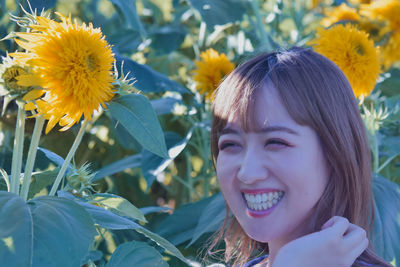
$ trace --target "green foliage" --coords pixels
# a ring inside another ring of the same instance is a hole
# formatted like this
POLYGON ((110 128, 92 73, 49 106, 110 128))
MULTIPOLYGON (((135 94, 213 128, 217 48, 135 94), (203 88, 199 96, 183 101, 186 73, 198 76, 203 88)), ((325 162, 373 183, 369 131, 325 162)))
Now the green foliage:
POLYGON ((86 211, 74 202, 67 199, 54 197, 39 197, 31 200, 26 203, 22 198, 14 194, 2 191, 0 194, 1 213, 0 234, 2 242, 0 245, 1 257, 10 266, 78 266, 83 264, 83 260, 89 252, 89 248, 96 234, 91 217, 86 211))
POLYGON ((0 191, 0 223, 0 257, 4 262, 8 262, 9 266, 30 266, 32 261, 32 253, 33 241, 31 238, 27 240, 27 237, 33 236, 32 219, 29 208, 23 199, 16 195, 5 191, 0 191), (24 258, 20 256, 25 255, 24 258))
POLYGON ((134 138, 146 149, 164 158, 168 158, 168 156, 164 138, 162 130, 159 124, 155 113, 148 99, 142 95, 136 94, 131 94, 129 95, 121 96, 111 102, 109 109, 112 116, 117 119, 134 138))
POLYGON ((172 242, 173 244, 178 245, 191 240, 193 242, 202 234, 208 232, 208 230, 213 231, 217 230, 216 226, 213 222, 216 220, 222 223, 220 213, 225 215, 225 211, 215 209, 210 213, 207 212, 211 205, 217 204, 214 208, 221 207, 221 202, 224 204, 221 193, 200 201, 183 205, 170 216, 167 218, 157 227, 156 232, 172 242), (207 219, 210 224, 206 226, 205 223, 207 219))
POLYGON ((121 68, 123 63, 123 67, 124 71, 134 74, 133 78, 140 77, 135 83, 135 87, 140 90, 144 92, 152 92, 157 93, 169 91, 176 91, 182 93, 188 93, 187 89, 178 83, 172 80, 165 75, 156 71, 147 65, 140 64, 128 58, 117 55, 117 68, 121 68))
POLYGON ((141 22, 137 14, 136 9, 136 1, 111 0, 111 1, 116 9, 122 21, 123 26, 126 26, 123 28, 133 29, 139 32, 142 36, 146 34, 145 33, 141 22))
POLYGON ((152 247, 142 242, 133 241, 122 244, 118 247, 111 258, 106 267, 143 266, 157 266, 164 267, 169 265, 162 259, 162 255, 156 250, 152 247))
POLYGON ((141 211, 125 199, 119 196, 110 194, 99 193, 93 195, 90 199, 90 203, 98 205, 117 214, 121 216, 125 216, 135 220, 138 220, 145 223, 147 222, 144 216, 141 211))
POLYGON ((398 252, 400 249, 400 238, 399 240, 400 232, 400 186, 379 175, 375 175, 373 179, 373 188, 375 200, 375 215, 373 237, 373 245, 379 255, 380 255, 390 262, 394 259, 398 262, 400 262, 400 256, 398 252))
POLYGON ((216 25, 221 25, 241 20, 243 15, 247 12, 246 1, 240 0, 230 0, 226 1, 222 0, 190 0, 191 5, 196 8, 207 25, 208 28, 211 29, 216 25))

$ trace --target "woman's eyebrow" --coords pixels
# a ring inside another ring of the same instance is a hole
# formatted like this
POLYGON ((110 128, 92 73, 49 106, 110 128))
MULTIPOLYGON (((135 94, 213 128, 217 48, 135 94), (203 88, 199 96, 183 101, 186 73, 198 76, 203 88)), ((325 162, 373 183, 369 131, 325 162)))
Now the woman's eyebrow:
MULTIPOLYGON (((282 126, 266 126, 268 127, 263 127, 259 132, 263 133, 278 132, 286 132, 290 134, 297 135, 299 135, 300 134, 296 131, 288 127, 282 126)), ((239 134, 239 131, 229 127, 225 127, 220 133, 219 136, 221 136, 227 134, 239 134)))
POLYGON ((260 132, 265 133, 281 131, 289 133, 295 135, 299 135, 299 133, 292 129, 284 126, 269 126, 261 128, 260 132))
POLYGON ((238 135, 239 133, 239 131, 229 127, 225 127, 219 134, 219 136, 221 136, 227 134, 234 134, 238 135))

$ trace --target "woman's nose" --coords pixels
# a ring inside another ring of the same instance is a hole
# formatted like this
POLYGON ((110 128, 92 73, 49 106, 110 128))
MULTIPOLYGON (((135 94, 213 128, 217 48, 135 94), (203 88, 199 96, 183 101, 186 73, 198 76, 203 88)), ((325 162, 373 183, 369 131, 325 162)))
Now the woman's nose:
POLYGON ((257 181, 266 179, 268 176, 268 170, 266 166, 266 162, 265 159, 259 156, 255 153, 251 151, 248 151, 242 159, 242 161, 240 164, 240 168, 237 174, 238 179, 242 182, 246 184, 251 184, 257 181))

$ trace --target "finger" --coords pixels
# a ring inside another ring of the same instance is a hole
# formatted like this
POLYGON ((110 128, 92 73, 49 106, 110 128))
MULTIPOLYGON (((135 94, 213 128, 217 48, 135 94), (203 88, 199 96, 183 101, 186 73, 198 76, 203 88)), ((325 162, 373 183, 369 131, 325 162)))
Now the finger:
POLYGON ((343 239, 344 245, 350 249, 366 239, 368 240, 366 231, 362 228, 356 225, 350 223, 349 227, 348 228, 343 237, 343 239))
POLYGON ((353 264, 358 257, 366 250, 369 244, 369 242, 367 238, 365 238, 358 244, 350 249, 347 257, 348 257, 349 266, 353 264))
POLYGON ((322 230, 332 226, 334 222, 334 217, 331 218, 323 224, 321 228, 322 230))
POLYGON ((328 220, 327 224, 332 226, 328 227, 327 227, 323 230, 328 231, 331 233, 331 234, 339 236, 343 236, 345 232, 346 232, 348 228, 350 223, 349 223, 348 219, 340 216, 335 216, 330 219, 331 221, 332 219, 333 223, 328 220))

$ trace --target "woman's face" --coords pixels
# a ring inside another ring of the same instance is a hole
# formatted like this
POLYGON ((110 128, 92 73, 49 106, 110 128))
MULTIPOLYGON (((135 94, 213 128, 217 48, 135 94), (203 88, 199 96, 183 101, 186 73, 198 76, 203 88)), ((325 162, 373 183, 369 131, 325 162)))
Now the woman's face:
POLYGON ((243 132, 238 116, 232 116, 220 136, 218 142, 219 153, 216 165, 217 174, 222 191, 229 207, 248 236, 259 242, 269 242, 276 241, 285 243, 310 232, 309 223, 310 217, 327 184, 328 176, 328 170, 322 148, 316 132, 308 126, 299 125, 291 118, 283 105, 276 89, 269 83, 256 94, 255 118, 257 126, 255 131, 243 132))

